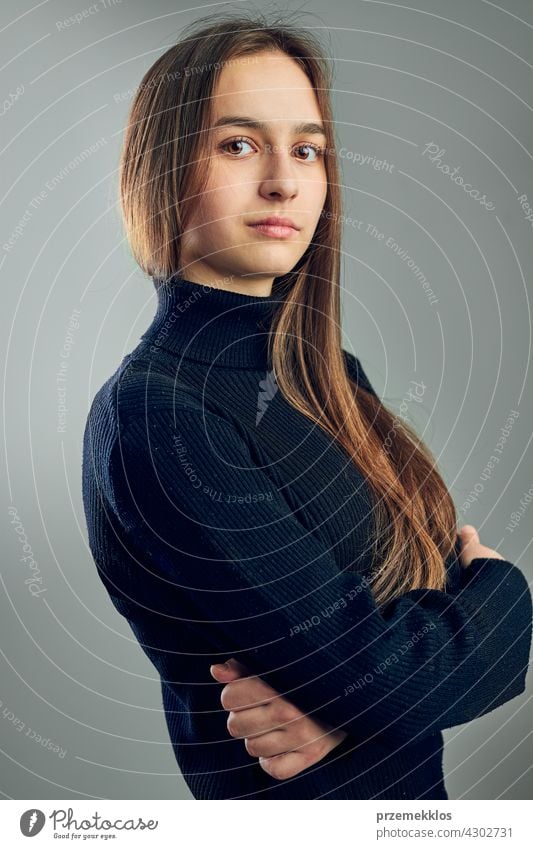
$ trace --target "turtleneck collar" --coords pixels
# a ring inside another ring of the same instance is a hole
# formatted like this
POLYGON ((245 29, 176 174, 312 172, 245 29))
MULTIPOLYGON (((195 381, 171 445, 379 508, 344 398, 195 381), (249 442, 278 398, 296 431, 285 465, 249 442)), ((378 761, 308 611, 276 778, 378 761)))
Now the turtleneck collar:
POLYGON ((160 348, 191 359, 210 364, 244 368, 264 368, 268 366, 268 332, 272 317, 282 300, 280 294, 263 297, 243 294, 190 281, 175 275, 167 281, 157 281, 157 311, 151 324, 141 337, 154 353, 160 348))

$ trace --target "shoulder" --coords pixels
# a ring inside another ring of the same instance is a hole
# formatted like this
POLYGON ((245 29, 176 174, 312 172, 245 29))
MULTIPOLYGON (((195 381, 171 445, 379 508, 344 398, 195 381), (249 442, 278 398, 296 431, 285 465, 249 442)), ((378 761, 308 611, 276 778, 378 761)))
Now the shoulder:
POLYGON ((253 450, 239 422, 206 408, 205 398, 194 387, 180 384, 175 377, 145 363, 131 362, 126 358, 116 371, 108 378, 95 395, 89 411, 84 433, 82 466, 85 491, 90 494, 92 484, 97 482, 117 512, 122 498, 126 498, 135 475, 139 475, 140 487, 147 485, 155 473, 167 474, 177 456, 181 460, 174 468, 184 471, 184 480, 198 466, 213 472, 219 465, 227 475, 228 469, 252 466, 253 450))
POLYGON ((140 426, 156 420, 186 417, 189 422, 193 417, 198 421, 207 414, 205 398, 198 389, 180 379, 178 372, 152 361, 132 359, 126 356, 114 373, 103 383, 94 396, 90 406, 85 427, 85 441, 111 444, 114 438, 119 437, 133 426, 140 426))
POLYGON ((190 375, 184 376, 174 361, 162 363, 151 360, 136 360, 123 369, 114 381, 114 403, 117 433, 121 441, 127 440, 136 446, 156 445, 167 439, 170 433, 186 433, 190 446, 203 447, 204 442, 212 448, 220 444, 241 444, 248 441, 245 427, 230 409, 216 404, 206 391, 202 374, 191 380, 190 375))
POLYGON ((136 359, 125 363, 115 374, 111 380, 110 390, 113 394, 117 423, 121 430, 129 426, 132 421, 145 420, 156 412, 165 415, 186 412, 193 414, 200 414, 205 410, 206 400, 201 391, 190 381, 185 380, 178 367, 173 363, 161 363, 156 360, 136 359))
POLYGON ((373 395, 377 397, 377 394, 374 389, 367 376, 359 359, 353 354, 342 348, 342 353, 344 358, 347 370, 350 377, 355 382, 373 395))

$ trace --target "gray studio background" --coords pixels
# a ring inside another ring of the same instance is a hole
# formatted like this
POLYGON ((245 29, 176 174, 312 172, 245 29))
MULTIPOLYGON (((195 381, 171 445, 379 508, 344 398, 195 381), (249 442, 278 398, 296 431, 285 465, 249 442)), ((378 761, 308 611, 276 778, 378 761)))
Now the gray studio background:
MULTIPOLYGON (((2 63, 1 156, 1 242, 3 395, 0 745, 2 797, 20 799, 191 799, 172 754, 162 710, 159 678, 100 584, 88 547, 81 496, 81 443, 88 407, 97 390, 137 342, 155 313, 154 287, 136 267, 125 242, 116 204, 118 156, 131 97, 143 74, 190 20, 211 10, 237 10, 248 3, 204 6, 196 14, 181 0, 109 0, 94 4, 77 2, 2 3, 0 29, 2 63), (27 579, 38 574, 41 593, 32 597, 27 579), (61 23, 84 9, 80 23, 61 23)), ((533 575, 531 424, 531 295, 533 176, 533 2, 502 0, 498 5, 480 0, 414 0, 409 4, 333 0, 310 3, 298 22, 327 34, 336 62, 335 108, 342 154, 346 219, 343 262, 345 342, 361 359, 379 394, 419 429, 435 454, 464 522, 478 527, 482 541, 533 575), (473 186, 472 196, 442 171, 445 165, 473 186), (406 401, 413 380, 424 386, 421 402, 406 401)), ((447 787, 451 799, 524 799, 532 797, 531 695, 525 694, 479 720, 445 731, 447 787)))

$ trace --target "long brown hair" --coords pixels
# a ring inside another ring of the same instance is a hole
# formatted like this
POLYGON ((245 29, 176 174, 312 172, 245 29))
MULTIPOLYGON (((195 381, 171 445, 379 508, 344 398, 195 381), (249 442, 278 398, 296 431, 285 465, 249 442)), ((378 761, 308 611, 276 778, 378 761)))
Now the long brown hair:
POLYGON ((368 481, 374 505, 373 567, 370 580, 375 600, 380 606, 412 589, 444 589, 446 576, 445 560, 455 545, 458 521, 454 504, 433 457, 411 426, 387 409, 377 397, 350 380, 342 351, 340 308, 341 194, 332 110, 329 94, 333 74, 320 44, 310 32, 279 20, 269 23, 258 14, 253 17, 211 15, 194 21, 173 45, 146 72, 132 102, 120 163, 120 199, 127 236, 136 261, 146 273, 157 280, 170 278, 180 270, 180 244, 186 225, 188 208, 203 191, 207 183, 212 121, 212 97, 223 64, 247 56, 251 62, 259 51, 283 51, 302 67, 314 88, 327 134, 327 197, 312 241, 291 272, 274 280, 273 294, 279 293, 283 302, 272 323, 269 344, 277 385, 289 402, 336 438, 368 481))

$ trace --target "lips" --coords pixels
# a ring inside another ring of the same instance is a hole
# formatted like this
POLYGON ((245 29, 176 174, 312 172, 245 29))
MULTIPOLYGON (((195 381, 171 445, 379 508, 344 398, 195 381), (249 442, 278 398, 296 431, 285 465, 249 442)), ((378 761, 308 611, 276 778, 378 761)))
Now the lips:
POLYGON ((251 223, 250 226, 254 226, 263 225, 268 226, 287 227, 291 228, 295 230, 301 229, 289 218, 277 216, 271 216, 251 223))
POLYGON ((272 238, 281 239, 287 239, 295 235, 300 229, 291 219, 278 216, 270 216, 257 222, 252 222, 249 226, 262 235, 272 238))

